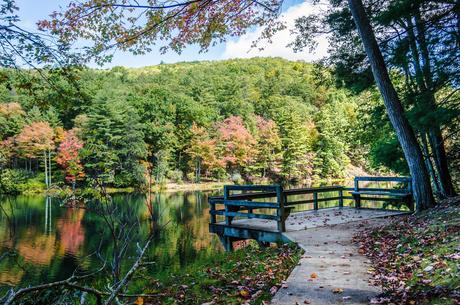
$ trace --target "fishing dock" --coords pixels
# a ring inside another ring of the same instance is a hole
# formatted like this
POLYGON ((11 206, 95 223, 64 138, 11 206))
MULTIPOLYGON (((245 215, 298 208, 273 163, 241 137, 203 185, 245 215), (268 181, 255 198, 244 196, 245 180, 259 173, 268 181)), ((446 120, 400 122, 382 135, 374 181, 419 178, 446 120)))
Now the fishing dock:
POLYGON ((232 185, 224 186, 224 196, 209 197, 208 201, 210 206, 210 219, 209 231, 218 235, 227 251, 233 250, 233 241, 253 239, 262 245, 273 242, 282 243, 292 242, 288 232, 295 232, 321 226, 338 224, 375 218, 410 213, 414 210, 412 195, 412 181, 410 177, 354 177, 354 187, 334 186, 311 188, 284 189, 279 185, 232 185), (384 202, 383 206, 379 209, 366 206, 366 202, 384 202), (392 186, 388 187, 368 187, 369 183, 377 184, 382 182, 392 186), (400 207, 403 209, 388 209, 391 205, 400 207))

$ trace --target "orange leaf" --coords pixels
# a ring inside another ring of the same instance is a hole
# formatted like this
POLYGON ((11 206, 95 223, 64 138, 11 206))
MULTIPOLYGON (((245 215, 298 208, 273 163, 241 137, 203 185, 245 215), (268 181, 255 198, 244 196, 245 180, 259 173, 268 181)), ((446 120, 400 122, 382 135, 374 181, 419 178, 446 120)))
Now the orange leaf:
POLYGON ((242 297, 245 298, 249 298, 250 296, 250 292, 246 289, 241 289, 239 292, 242 297))
POLYGON ((144 301, 142 297, 138 297, 134 303, 136 305, 143 305, 144 303, 144 301))

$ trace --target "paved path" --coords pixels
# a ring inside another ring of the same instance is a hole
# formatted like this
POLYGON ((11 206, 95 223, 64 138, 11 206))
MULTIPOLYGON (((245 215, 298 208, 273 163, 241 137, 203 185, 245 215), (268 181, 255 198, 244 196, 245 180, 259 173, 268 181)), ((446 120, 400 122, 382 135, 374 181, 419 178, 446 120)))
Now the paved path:
POLYGON ((381 217, 376 219, 323 226, 299 231, 287 232, 286 234, 290 239, 295 241, 306 251, 299 264, 293 271, 286 282, 287 288, 281 288, 273 298, 272 304, 285 305, 305 304, 318 305, 357 304, 368 304, 370 299, 380 292, 379 289, 368 284, 369 276, 368 271, 370 262, 363 256, 358 253, 358 248, 352 242, 352 237, 362 225, 369 226, 380 224, 387 221, 381 217))

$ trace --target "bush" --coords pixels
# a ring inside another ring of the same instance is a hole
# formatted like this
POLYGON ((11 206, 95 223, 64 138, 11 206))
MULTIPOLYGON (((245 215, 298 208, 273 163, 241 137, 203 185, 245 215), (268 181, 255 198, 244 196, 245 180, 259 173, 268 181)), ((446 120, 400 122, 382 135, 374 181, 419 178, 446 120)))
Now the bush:
POLYGON ((28 178, 23 180, 22 182, 17 185, 19 192, 32 194, 33 193, 40 193, 46 190, 45 177, 44 173, 38 173, 38 174, 34 176, 30 176, 30 173, 28 178))
POLYGON ((0 193, 7 194, 16 194, 21 192, 21 185, 26 183, 28 174, 25 171, 16 169, 4 169, 0 171, 0 193))
POLYGON ((187 173, 186 177, 187 181, 196 182, 196 176, 194 171, 187 173))
POLYGON ((168 171, 167 176, 168 179, 173 182, 178 183, 182 183, 183 181, 184 174, 183 173, 181 170, 171 170, 173 171, 168 171))

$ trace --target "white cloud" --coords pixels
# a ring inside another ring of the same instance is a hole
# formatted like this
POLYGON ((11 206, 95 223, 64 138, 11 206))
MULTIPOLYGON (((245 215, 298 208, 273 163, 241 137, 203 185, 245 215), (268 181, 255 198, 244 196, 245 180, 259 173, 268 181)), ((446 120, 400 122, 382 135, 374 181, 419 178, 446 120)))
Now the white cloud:
POLYGON ((294 21, 298 18, 302 16, 310 15, 319 13, 320 8, 308 2, 305 2, 291 7, 278 18, 285 23, 286 29, 275 34, 272 39, 272 43, 265 41, 260 41, 255 49, 251 47, 252 43, 260 36, 263 28, 259 28, 240 37, 236 41, 227 41, 222 57, 223 59, 234 58, 269 57, 280 57, 291 60, 303 60, 309 62, 322 58, 327 54, 328 43, 326 37, 322 36, 317 38, 318 45, 315 51, 311 53, 307 50, 300 52, 295 52, 287 45, 294 40, 294 35, 289 31, 294 28, 294 21))

